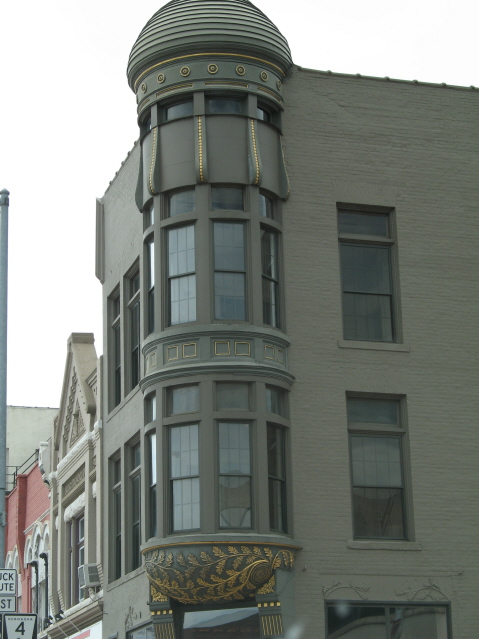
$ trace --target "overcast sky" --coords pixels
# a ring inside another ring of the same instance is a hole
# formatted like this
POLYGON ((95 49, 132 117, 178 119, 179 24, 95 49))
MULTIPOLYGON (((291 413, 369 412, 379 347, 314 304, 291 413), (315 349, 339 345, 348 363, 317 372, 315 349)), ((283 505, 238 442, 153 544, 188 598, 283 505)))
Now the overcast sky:
MULTIPOLYGON (((98 354, 102 353, 101 288, 94 275, 95 199, 101 197, 137 136, 135 98, 126 81, 126 67, 130 49, 144 24, 163 3, 150 0, 122 3, 105 0, 48 0, 3 3, 0 55, 3 83, 0 101, 0 187, 10 190, 8 404, 30 406, 59 406, 68 337, 72 332, 94 332, 98 354)), ((314 1, 310 0, 258 0, 256 4, 277 26, 289 41, 294 63, 305 67, 347 73, 479 87, 477 44, 478 8, 471 0, 406 1, 390 3, 377 0, 314 1)))

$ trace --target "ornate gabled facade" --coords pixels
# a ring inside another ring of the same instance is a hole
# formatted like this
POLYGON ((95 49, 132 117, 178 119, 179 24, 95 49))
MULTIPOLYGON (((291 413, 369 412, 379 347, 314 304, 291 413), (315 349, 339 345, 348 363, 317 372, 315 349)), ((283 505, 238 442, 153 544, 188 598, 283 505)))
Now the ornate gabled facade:
POLYGON ((86 333, 73 333, 68 340, 67 355, 60 406, 55 419, 51 455, 52 472, 48 476, 51 493, 51 537, 52 543, 50 588, 53 623, 48 629, 48 634, 54 638, 88 630, 95 626, 98 635, 98 623, 102 617, 102 586, 103 582, 101 533, 102 529, 101 474, 102 435, 100 401, 98 380, 99 361, 96 354, 93 335, 86 333), (81 567, 90 565, 99 577, 91 588, 85 585, 80 576, 81 567))
POLYGON ((477 250, 472 231, 477 228, 478 92, 473 88, 454 88, 321 72, 294 66, 286 39, 268 18, 248 0, 174 0, 160 8, 143 28, 131 52, 126 75, 137 100, 139 140, 97 206, 97 275, 103 286, 105 366, 103 371, 104 463, 108 479, 104 486, 104 638, 164 639, 304 637, 308 639, 452 639, 477 636, 479 617, 474 591, 479 573, 479 554, 470 544, 477 532, 477 515, 471 507, 479 495, 474 423, 478 410, 469 392, 478 367, 467 349, 477 341, 473 287, 477 250))

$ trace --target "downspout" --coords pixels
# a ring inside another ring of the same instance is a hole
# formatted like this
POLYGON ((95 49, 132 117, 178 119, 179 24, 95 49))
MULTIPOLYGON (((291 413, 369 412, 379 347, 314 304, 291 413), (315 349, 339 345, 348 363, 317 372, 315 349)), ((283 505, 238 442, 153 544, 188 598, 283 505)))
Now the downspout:
POLYGON ((42 552, 39 556, 44 561, 45 567, 45 605, 44 603, 45 613, 44 626, 48 622, 49 614, 49 584, 48 561, 48 555, 46 552, 42 552))
POLYGON ((3 189, 0 193, 0 568, 4 568, 5 554, 5 535, 6 519, 5 504, 6 482, 6 424, 7 380, 7 314, 8 292, 8 226, 9 190, 3 189))
POLYGON ((35 587, 36 593, 36 599, 35 612, 38 618, 38 607, 39 599, 38 601, 39 589, 39 584, 38 579, 39 575, 38 568, 38 562, 35 560, 32 561, 28 564, 35 569, 36 581, 35 587))

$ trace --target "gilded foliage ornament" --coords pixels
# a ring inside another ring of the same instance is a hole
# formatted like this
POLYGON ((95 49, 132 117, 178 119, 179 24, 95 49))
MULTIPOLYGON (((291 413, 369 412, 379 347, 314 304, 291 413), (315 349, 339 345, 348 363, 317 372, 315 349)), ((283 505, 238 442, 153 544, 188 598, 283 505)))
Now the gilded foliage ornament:
POLYGON ((278 568, 293 568, 294 554, 289 548, 248 545, 219 544, 205 547, 208 551, 204 550, 196 554, 174 548, 152 549, 145 552, 145 563, 147 575, 155 590, 184 604, 194 604, 243 600, 253 597, 257 591, 266 585, 272 588, 274 581, 274 571, 278 568))

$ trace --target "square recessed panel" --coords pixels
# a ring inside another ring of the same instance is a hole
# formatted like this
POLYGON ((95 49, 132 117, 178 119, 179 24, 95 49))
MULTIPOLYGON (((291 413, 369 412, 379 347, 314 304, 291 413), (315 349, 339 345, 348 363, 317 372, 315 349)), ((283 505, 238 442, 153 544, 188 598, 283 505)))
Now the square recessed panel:
POLYGON ((284 350, 279 348, 276 350, 277 360, 278 362, 283 364, 284 362, 284 350))
POLYGON ((274 360, 275 360, 275 347, 271 345, 265 345, 264 350, 265 348, 265 359, 274 360))
POLYGON ((152 352, 153 353, 148 354, 146 362, 147 362, 147 370, 149 370, 152 368, 156 367, 156 360, 157 362, 156 355, 156 351, 152 352))
POLYGON ((214 345, 215 349, 215 355, 220 356, 225 356, 230 355, 230 342, 228 341, 215 341, 214 345))
POLYGON ((167 358, 166 356, 167 361, 171 361, 176 360, 179 358, 179 348, 178 344, 173 346, 167 346, 166 348, 167 358))
POLYGON ((183 344, 182 348, 183 358, 193 358, 197 356, 197 344, 195 343, 186 343, 188 344, 183 344))
POLYGON ((250 356, 251 354, 251 346, 250 342, 246 342, 238 341, 239 342, 235 342, 235 355, 240 356, 250 356))

